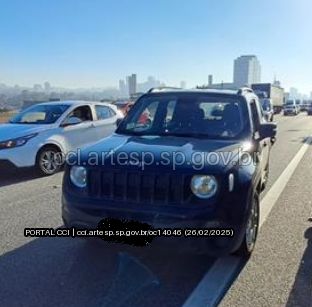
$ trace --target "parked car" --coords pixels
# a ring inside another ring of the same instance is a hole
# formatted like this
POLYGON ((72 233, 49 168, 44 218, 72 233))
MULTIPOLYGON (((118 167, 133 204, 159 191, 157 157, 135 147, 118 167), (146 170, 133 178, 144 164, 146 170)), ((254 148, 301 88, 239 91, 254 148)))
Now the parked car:
POLYGON ((312 101, 309 101, 308 105, 307 103, 307 113, 308 115, 312 115, 312 101))
POLYGON ((98 102, 76 101, 62 101, 37 104, 26 109, 11 119, 8 123, 0 125, 0 163, 2 166, 17 167, 31 167, 35 166, 42 175, 51 175, 57 172, 61 168, 64 155, 69 152, 86 145, 94 143, 111 134, 115 130, 117 120, 123 116, 114 105, 98 102))
POLYGON ((302 112, 304 110, 303 101, 299 99, 296 99, 295 101, 299 112, 302 112))
MULTIPOLYGON (((169 238, 170 245, 177 243, 179 247, 201 247, 205 253, 217 255, 235 252, 245 256, 251 253, 255 245, 259 224, 260 193, 265 187, 268 178, 270 149, 276 134, 276 124, 268 122, 263 118, 258 98, 249 88, 238 91, 188 90, 169 90, 152 91, 140 97, 113 135, 94 145, 83 149, 80 156, 73 157, 66 165, 63 182, 62 215, 64 223, 67 227, 86 228, 96 228, 100 220, 107 217, 130 220, 147 223, 154 227, 164 229, 182 229, 189 228, 206 230, 210 228, 234 229, 234 237, 215 237, 169 238), (99 156, 108 151, 109 155, 97 165, 90 165, 87 160, 90 153, 97 152, 99 156), (147 108, 150 112, 150 122, 143 125, 139 122, 140 116, 147 108), (202 163, 196 159, 204 156, 202 163)), ((156 238, 164 244, 165 238, 156 238)))
POLYGON ((302 103, 301 109, 303 112, 307 112, 308 110, 309 104, 309 100, 304 100, 302 103))
POLYGON ((272 122, 273 122, 274 118, 274 112, 272 100, 267 98, 262 98, 264 99, 260 99, 260 100, 264 115, 267 121, 272 122))
POLYGON ((298 115, 300 111, 298 106, 295 100, 287 100, 284 106, 283 111, 283 112, 285 116, 290 115, 298 115))

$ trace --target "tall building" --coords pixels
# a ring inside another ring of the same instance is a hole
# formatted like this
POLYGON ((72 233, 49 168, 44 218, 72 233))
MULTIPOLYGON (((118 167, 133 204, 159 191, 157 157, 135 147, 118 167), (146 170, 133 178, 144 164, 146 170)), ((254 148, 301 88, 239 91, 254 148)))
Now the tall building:
POLYGON ((129 95, 132 95, 137 92, 137 76, 136 74, 132 74, 132 75, 127 77, 127 83, 128 87, 129 95))
POLYGON ((212 86, 213 84, 213 75, 209 74, 211 75, 208 75, 208 86, 212 86))
POLYGON ((299 97, 299 92, 297 88, 291 87, 289 90, 289 98, 292 99, 298 99, 299 97))
POLYGON ((44 83, 44 88, 46 92, 50 92, 51 90, 51 86, 49 82, 48 81, 44 83))
POLYGON ((153 76, 149 76, 145 82, 139 83, 137 85, 137 91, 140 92, 145 92, 151 89, 151 88, 158 87, 160 86, 161 82, 154 77, 153 76))
POLYGON ((261 66, 259 61, 255 55, 245 55, 238 57, 234 62, 234 85, 238 87, 246 86, 247 85, 249 86, 254 83, 260 83, 261 81, 261 66))
POLYGON ((186 82, 185 81, 181 81, 180 84, 180 88, 185 89, 186 87, 186 82))
POLYGON ((119 80, 119 91, 121 96, 123 96, 127 94, 126 84, 124 80, 119 80))

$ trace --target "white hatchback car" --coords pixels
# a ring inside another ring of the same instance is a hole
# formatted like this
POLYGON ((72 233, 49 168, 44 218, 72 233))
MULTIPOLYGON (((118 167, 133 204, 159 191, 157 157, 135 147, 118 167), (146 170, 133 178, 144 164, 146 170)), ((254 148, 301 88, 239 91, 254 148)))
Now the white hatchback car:
POLYGON ((114 132, 116 128, 117 120, 122 118, 123 114, 118 110, 116 106, 106 103, 82 101, 61 101, 59 102, 50 102, 37 104, 26 109, 14 117, 7 124, 0 124, 0 169, 7 165, 18 167, 36 167, 42 175, 51 175, 57 172, 61 168, 61 164, 60 158, 69 152, 74 151, 83 146, 91 144, 100 140, 114 132))

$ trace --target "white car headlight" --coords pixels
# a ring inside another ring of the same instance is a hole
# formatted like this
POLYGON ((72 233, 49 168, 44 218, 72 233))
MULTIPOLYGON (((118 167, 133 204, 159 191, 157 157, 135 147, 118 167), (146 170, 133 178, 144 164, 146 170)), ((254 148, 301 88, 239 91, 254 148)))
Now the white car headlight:
POLYGON ((78 187, 81 188, 82 188, 86 187, 87 183, 87 171, 85 167, 79 166, 73 166, 70 171, 70 178, 73 184, 78 187))
POLYGON ((25 136, 14 139, 4 141, 0 142, 0 150, 3 149, 8 149, 16 147, 19 147, 25 145, 28 141, 29 140, 34 137, 38 135, 38 133, 35 133, 25 136))
POLYGON ((191 184, 191 189, 194 195, 202 199, 207 199, 213 197, 216 193, 218 189, 218 183, 215 177, 214 176, 204 175, 196 175, 192 177, 191 184))

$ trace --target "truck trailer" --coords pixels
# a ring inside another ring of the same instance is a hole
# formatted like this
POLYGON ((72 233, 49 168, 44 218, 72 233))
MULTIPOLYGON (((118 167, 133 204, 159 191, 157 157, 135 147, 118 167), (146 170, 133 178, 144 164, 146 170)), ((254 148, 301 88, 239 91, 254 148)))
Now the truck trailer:
POLYGON ((269 99, 272 101, 274 113, 277 114, 281 112, 283 108, 284 102, 284 90, 282 87, 269 83, 255 83, 257 84, 252 84, 251 87, 258 96, 261 99, 265 99, 263 98, 269 99))

